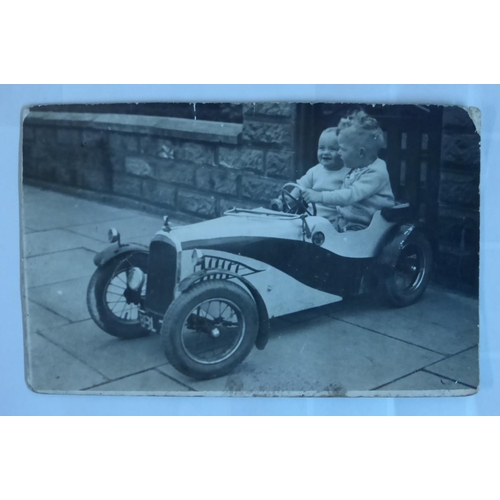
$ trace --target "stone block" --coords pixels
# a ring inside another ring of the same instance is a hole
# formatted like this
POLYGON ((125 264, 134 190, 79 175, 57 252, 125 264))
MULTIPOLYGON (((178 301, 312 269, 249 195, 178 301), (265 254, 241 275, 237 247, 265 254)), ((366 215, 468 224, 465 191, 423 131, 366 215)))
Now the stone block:
POLYGON ((142 198, 142 179, 128 175, 122 174, 118 174, 113 177, 113 192, 120 195, 125 196, 130 196, 136 198, 142 198))
POLYGON ((81 137, 79 129, 61 128, 57 128, 57 141, 59 144, 68 145, 81 146, 81 137))
POLYGON ((57 142, 57 129, 53 127, 36 127, 35 130, 35 142, 43 144, 47 143, 56 144, 57 142))
POLYGON ((108 157, 109 164, 112 171, 118 173, 125 173, 125 161, 126 157, 120 151, 110 150, 108 157))
POLYGON ((442 249, 435 258, 433 270, 433 279, 436 284, 457 290, 462 290, 465 292, 477 294, 479 275, 479 255, 473 253, 461 255, 456 252, 450 252, 442 249))
POLYGON ((454 168, 478 168, 480 164, 480 136, 477 134, 454 134, 444 133, 442 137, 442 161, 446 166, 454 168))
POLYGON ((33 127, 28 126, 24 125, 23 128, 23 141, 27 142, 31 142, 35 140, 35 131, 33 127))
POLYGON ((97 147, 103 147, 108 141, 108 137, 105 131, 82 130, 81 143, 82 147, 90 148, 97 147))
POLYGON ((151 165, 145 160, 141 158, 131 157, 125 157, 125 172, 133 175, 145 177, 151 177, 153 174, 153 169, 151 165))
POLYGON ((446 130, 454 130, 461 131, 467 133, 473 133, 476 131, 474 123, 466 110, 458 106, 448 106, 443 108, 443 128, 446 130))
POLYGON ((449 204, 473 207, 479 207, 479 174, 475 174, 452 172, 442 172, 441 176, 439 198, 440 202, 449 204))
POLYGON ((237 196, 237 183, 238 175, 225 169, 224 170, 220 170, 204 167, 199 167, 196 172, 196 184, 197 188, 205 190, 214 191, 218 193, 233 195, 237 196))
POLYGON ((440 245, 453 248, 457 252, 461 254, 470 253, 477 253, 479 250, 479 222, 477 214, 462 213, 458 211, 448 210, 446 215, 440 215, 438 227, 439 229, 438 236, 440 245))
POLYGON ((36 161, 37 177, 42 180, 48 182, 57 182, 57 170, 55 165, 51 162, 44 159, 36 161))
POLYGON ((243 170, 249 170, 262 173, 264 169, 264 155, 263 151, 253 149, 220 147, 219 150, 219 165, 228 168, 243 170))
POLYGON ((242 178, 241 185, 241 196, 256 201, 264 201, 268 204, 270 200, 276 197, 279 193, 279 191, 283 183, 282 181, 266 179, 258 177, 246 176, 242 178))
POLYGON ((266 155, 266 173, 268 176, 279 177, 286 179, 290 179, 294 176, 292 174, 293 158, 293 153, 289 151, 285 151, 283 152, 268 152, 266 155))
POLYGON ((73 168, 58 168, 56 175, 57 181, 59 184, 73 186, 78 186, 79 182, 79 177, 78 170, 73 168))
POLYGON ((174 151, 175 160, 177 159, 198 164, 212 165, 215 166, 215 147, 197 143, 184 141, 180 141, 174 151))
POLYGON ((216 200, 214 196, 203 195, 193 192, 180 190, 178 194, 178 208, 180 211, 201 216, 207 218, 216 217, 216 200))
POLYGON ((108 192, 111 191, 111 178, 108 172, 103 170, 89 169, 84 169, 79 171, 78 184, 83 188, 91 190, 108 192))
POLYGON ((175 208, 176 202, 176 194, 177 188, 176 188, 165 183, 154 180, 143 180, 143 195, 144 199, 155 204, 172 208, 175 208))
POLYGON ((141 136, 140 141, 140 152, 147 155, 170 159, 174 159, 174 142, 170 140, 156 137, 148 136, 141 136))
POLYGON ((277 102, 271 103, 268 102, 264 103, 248 103, 244 104, 244 115, 251 116, 256 115, 273 116, 284 117, 288 117, 292 116, 295 110, 296 104, 292 103, 282 102, 277 102))
POLYGON ((23 165, 23 175, 30 177, 36 177, 36 164, 33 157, 33 145, 29 143, 23 141, 23 159, 22 157, 23 165))
POLYGON ((50 149, 48 144, 35 140, 32 145, 32 150, 33 158, 38 159, 46 158, 48 156, 50 149))
POLYGON ((194 184, 194 179, 195 167, 194 165, 172 160, 158 160, 154 162, 156 169, 156 177, 160 180, 170 183, 183 184, 193 186, 194 184))
POLYGON ((117 150, 137 152, 139 148, 139 141, 138 136, 133 134, 119 133, 110 133, 109 138, 109 143, 111 148, 117 150))
POLYGON ((291 125, 286 123, 280 124, 257 121, 252 121, 248 120, 244 122, 243 131, 243 137, 244 141, 254 144, 265 145, 274 145, 272 146, 283 148, 292 146, 292 129, 291 125))
POLYGON ((81 165, 82 168, 91 169, 99 169, 107 171, 111 171, 111 165, 109 156, 108 152, 100 149, 72 148, 73 152, 74 164, 77 165, 81 165))

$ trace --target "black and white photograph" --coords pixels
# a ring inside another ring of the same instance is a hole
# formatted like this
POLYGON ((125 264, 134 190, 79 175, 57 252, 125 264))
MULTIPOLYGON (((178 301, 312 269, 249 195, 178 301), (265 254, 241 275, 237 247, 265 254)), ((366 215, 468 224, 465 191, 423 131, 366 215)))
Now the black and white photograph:
POLYGON ((417 104, 257 102, 225 103, 152 102, 141 103, 33 105, 23 111, 21 208, 24 326, 26 381, 31 390, 45 394, 195 396, 358 397, 469 396, 479 391, 479 200, 481 116, 478 108, 417 104))

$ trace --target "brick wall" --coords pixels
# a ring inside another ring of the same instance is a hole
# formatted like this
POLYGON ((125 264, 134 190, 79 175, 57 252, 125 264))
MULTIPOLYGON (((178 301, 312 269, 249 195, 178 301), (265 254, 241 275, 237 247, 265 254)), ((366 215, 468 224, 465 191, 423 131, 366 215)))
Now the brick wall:
POLYGON ((207 218, 214 217, 235 206, 251 208, 268 204, 286 181, 293 180, 294 162, 295 105, 285 103, 245 104, 243 124, 232 124, 180 119, 122 115, 46 112, 31 112, 24 121, 23 166, 25 178, 115 195, 172 211, 207 218))

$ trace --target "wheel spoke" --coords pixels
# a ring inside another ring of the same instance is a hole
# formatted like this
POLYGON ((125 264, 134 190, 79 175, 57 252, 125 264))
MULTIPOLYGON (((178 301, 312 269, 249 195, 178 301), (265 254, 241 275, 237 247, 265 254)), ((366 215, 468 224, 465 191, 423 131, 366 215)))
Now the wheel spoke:
POLYGON ((197 305, 187 316, 182 328, 181 341, 187 355, 196 362, 207 364, 218 363, 232 355, 241 343, 244 333, 244 324, 242 320, 241 311, 232 303, 224 299, 211 299, 197 305), (200 323, 195 319, 199 318, 200 323))
POLYGON ((126 287, 112 283, 110 283, 109 286, 112 286, 121 290, 126 290, 127 287, 125 286, 126 287))
POLYGON ((112 304, 121 303, 125 301, 126 303, 126 300, 123 296, 121 299, 110 301, 106 301, 109 303, 107 304, 112 304))
MULTIPOLYGON (((216 319, 208 312, 209 311, 203 308, 200 309, 205 313, 205 318, 211 319, 213 319, 211 320, 216 319)), ((208 308, 209 310, 209 307, 208 308)))
POLYGON ((121 279, 121 274, 124 274, 122 273, 119 274, 114 276, 113 279, 115 279, 115 278, 122 282, 125 286, 127 286, 127 282, 122 278, 121 279))
MULTIPOLYGON (((114 303, 116 304, 112 307, 111 312, 114 313, 115 309, 118 306, 116 305, 120 303, 123 301, 118 301, 114 303)), ((124 301, 125 303, 126 305, 126 301, 124 301)))
POLYGON ((127 306, 127 305, 126 301, 119 315, 118 315, 121 319, 123 314, 123 313, 127 306))
POLYGON ((146 294, 147 273, 142 266, 138 266, 145 274, 143 286, 141 290, 133 293, 128 287, 127 282, 127 271, 133 265, 123 267, 121 264, 121 269, 112 274, 103 292, 103 301, 108 315, 112 315, 112 321, 116 322, 116 329, 120 329, 120 324, 126 327, 136 326, 139 322, 139 309, 140 305, 134 302, 143 300, 146 294))

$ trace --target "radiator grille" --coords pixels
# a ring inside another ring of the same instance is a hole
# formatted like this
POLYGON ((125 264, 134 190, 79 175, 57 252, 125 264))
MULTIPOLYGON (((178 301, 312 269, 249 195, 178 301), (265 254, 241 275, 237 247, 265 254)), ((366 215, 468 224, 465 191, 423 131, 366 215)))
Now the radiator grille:
POLYGON ((163 315, 174 298, 174 289, 176 282, 176 265, 177 253, 175 247, 167 242, 158 240, 155 240, 150 243, 148 275, 145 306, 146 310, 158 314, 163 315))

